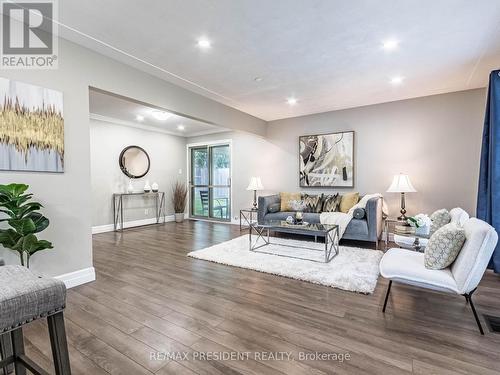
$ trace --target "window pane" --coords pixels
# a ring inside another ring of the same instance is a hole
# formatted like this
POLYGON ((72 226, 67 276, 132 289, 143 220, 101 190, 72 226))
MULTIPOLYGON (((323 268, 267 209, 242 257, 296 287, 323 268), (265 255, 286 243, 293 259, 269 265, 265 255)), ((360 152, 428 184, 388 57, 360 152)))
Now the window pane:
POLYGON ((211 188, 212 194, 211 193, 212 199, 212 208, 211 217, 218 219, 222 219, 229 220, 230 218, 230 189, 225 187, 223 188, 218 187, 216 188, 211 188))
POLYGON ((203 148, 201 149, 192 149, 192 156, 191 160, 192 166, 192 181, 193 185, 209 185, 208 166, 208 148, 203 148))
POLYGON ((230 161, 229 146, 216 146, 211 148, 212 174, 212 185, 229 185, 230 173, 230 161))
POLYGON ((208 188, 198 188, 194 187, 196 188, 192 188, 192 215, 197 216, 208 216, 209 206, 209 199, 208 188))

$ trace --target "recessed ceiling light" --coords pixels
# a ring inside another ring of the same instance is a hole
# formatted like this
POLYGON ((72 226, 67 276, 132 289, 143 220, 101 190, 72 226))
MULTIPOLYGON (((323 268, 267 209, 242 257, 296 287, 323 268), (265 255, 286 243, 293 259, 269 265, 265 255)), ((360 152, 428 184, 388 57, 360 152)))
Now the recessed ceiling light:
POLYGON ((405 78, 400 76, 396 76, 392 78, 391 77, 390 83, 394 85, 398 85, 402 83, 404 79, 405 78))
POLYGON ((297 99, 293 97, 287 99, 287 103, 292 106, 296 104, 297 104, 297 99))
POLYGON ((144 121, 144 116, 140 115, 137 115, 136 118, 136 120, 140 122, 144 121))
POLYGON ((198 47, 205 49, 212 47, 211 46, 211 41, 205 38, 200 38, 197 42, 198 47))
POLYGON ((261 77, 255 77, 254 80, 256 82, 260 82, 264 79, 261 77))
POLYGON ((385 41, 382 43, 382 48, 387 51, 391 51, 396 49, 398 47, 399 43, 399 41, 394 39, 390 39, 385 41))
POLYGON ((156 110, 151 113, 154 118, 160 121, 164 121, 168 119, 172 114, 168 112, 164 111, 156 110))
POLYGON ((185 130, 185 126, 181 124, 182 125, 178 125, 177 128, 177 129, 181 131, 185 130))

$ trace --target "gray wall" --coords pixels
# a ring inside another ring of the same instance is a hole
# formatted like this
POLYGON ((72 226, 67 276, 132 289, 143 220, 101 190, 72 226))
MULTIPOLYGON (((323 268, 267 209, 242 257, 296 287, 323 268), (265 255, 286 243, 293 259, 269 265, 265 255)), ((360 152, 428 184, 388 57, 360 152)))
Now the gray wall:
MULTIPOLYGON (((485 89, 472 90, 312 115, 269 122, 266 140, 244 132, 230 132, 216 137, 233 139, 234 155, 233 189, 233 218, 241 207, 248 207, 253 197, 245 189, 249 179, 253 175, 260 175, 267 192, 300 191, 298 180, 298 139, 299 135, 324 133, 348 130, 355 130, 355 189, 337 189, 344 192, 354 190, 363 194, 377 192, 384 194, 393 215, 399 211, 399 194, 385 193, 392 180, 392 176, 400 172, 409 174, 417 192, 407 195, 407 208, 409 213, 430 212, 439 208, 461 206, 471 214, 475 214, 479 159, 485 104, 485 89)), ((211 137, 191 138, 188 142, 200 142, 211 137)), ((305 191, 328 192, 333 189, 306 189, 305 191)))
MULTIPOLYGON (((131 180, 135 191, 141 191, 147 179, 151 185, 154 181, 159 184, 160 190, 166 192, 166 215, 173 215, 173 208, 171 202, 171 188, 173 183, 178 180, 182 182, 186 181, 186 138, 182 137, 105 122, 91 119, 90 124, 92 203, 92 226, 113 224, 111 197, 113 193, 126 191, 130 179, 123 174, 119 167, 118 160, 120 152, 128 145, 137 145, 145 149, 151 160, 150 170, 144 178, 131 180)), ((124 198, 124 221, 142 220, 155 217, 155 201, 152 197, 136 196, 124 198)))
MULTIPOLYGON (((109 91, 177 112, 200 118, 231 129, 245 129, 262 135, 265 131, 265 122, 184 89, 67 41, 60 39, 59 50, 59 68, 55 70, 3 70, 1 76, 62 91, 64 95, 65 141, 65 173, 58 174, 0 171, 0 183, 22 182, 29 184, 36 198, 44 204, 44 212, 51 220, 51 225, 40 237, 53 241, 55 248, 36 255, 32 260, 33 270, 50 275, 59 275, 92 266, 90 154, 88 86, 109 91)), ((0 257, 4 257, 8 263, 18 263, 16 256, 8 250, 0 249, 0 257)))
MULTIPOLYGON (((61 91, 63 92, 65 129, 65 172, 58 174, 45 173, 0 171, 0 183, 28 183, 35 198, 44 205, 43 212, 51 221, 50 226, 43 232, 38 237, 52 241, 55 248, 38 253, 31 260, 31 268, 36 271, 50 275, 59 275, 92 266, 91 240, 90 174, 89 151, 88 100, 88 85, 86 77, 79 65, 84 62, 79 60, 78 55, 83 51, 74 51, 74 48, 66 48, 62 44, 60 50, 61 56, 59 69, 54 71, 18 70, 3 70, 0 76, 61 91)), ((6 263, 19 264, 18 257, 12 252, 0 247, 0 256, 5 258, 6 263)))

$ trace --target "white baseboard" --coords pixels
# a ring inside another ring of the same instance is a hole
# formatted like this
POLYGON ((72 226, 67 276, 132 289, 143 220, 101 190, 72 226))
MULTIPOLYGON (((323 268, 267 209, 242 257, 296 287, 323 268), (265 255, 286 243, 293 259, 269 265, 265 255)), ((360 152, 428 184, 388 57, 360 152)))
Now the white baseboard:
POLYGON ((95 234, 109 232, 114 230, 114 225, 112 224, 106 224, 108 225, 93 226, 92 229, 92 234, 95 234))
MULTIPOLYGON (((124 228, 128 228, 154 224, 156 223, 156 218, 147 218, 149 219, 144 219, 124 222, 124 228)), ((92 229, 92 234, 104 233, 114 231, 114 224, 105 224, 107 225, 93 226, 92 229)), ((166 215, 165 218, 165 222, 170 222, 175 221, 175 215, 166 215)), ((189 215, 185 213, 185 218, 188 219, 189 215)))
POLYGON ((89 267, 76 271, 57 276, 55 278, 63 281, 68 289, 75 287, 79 285, 94 281, 96 279, 95 275, 95 271, 94 267, 89 267))

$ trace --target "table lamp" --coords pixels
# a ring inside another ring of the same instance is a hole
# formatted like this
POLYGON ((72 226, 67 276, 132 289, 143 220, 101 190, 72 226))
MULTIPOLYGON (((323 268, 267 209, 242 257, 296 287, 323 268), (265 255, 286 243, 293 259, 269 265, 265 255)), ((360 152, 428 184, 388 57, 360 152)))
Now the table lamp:
POLYGON ((257 209, 257 195, 256 195, 258 190, 262 190, 264 189, 262 184, 261 181, 260 177, 251 177, 250 182, 247 188, 247 190, 251 191, 252 189, 254 192, 254 198, 253 205, 253 209, 257 209))
POLYGON ((405 174, 400 173, 400 174, 394 176, 393 180, 390 186, 387 191, 388 192, 397 193, 401 193, 401 209, 400 211, 401 215, 397 219, 402 221, 406 221, 407 217, 406 218, 405 199, 405 193, 412 192, 416 192, 416 190, 411 183, 409 176, 405 174))

